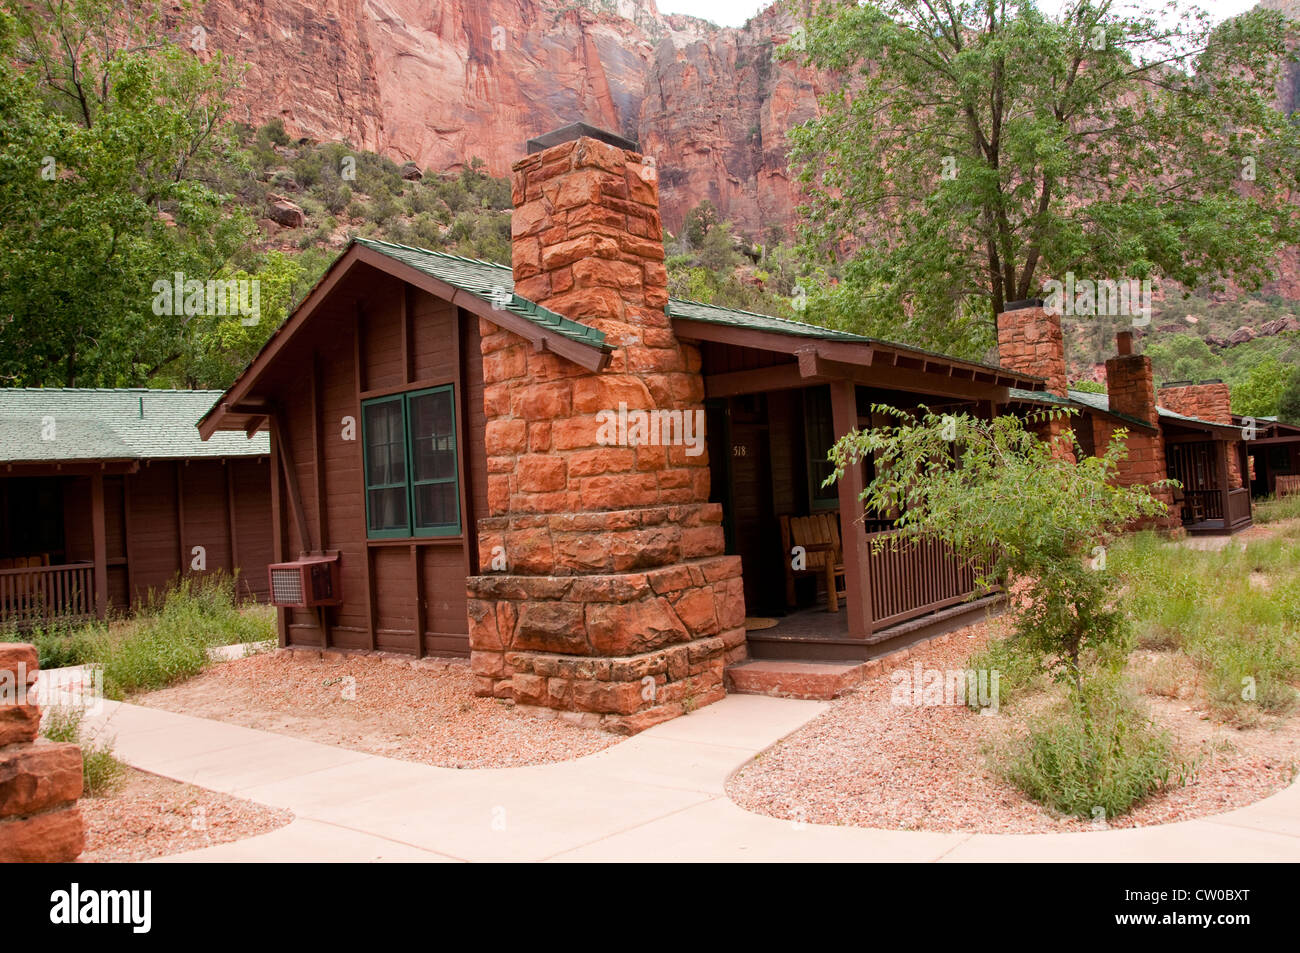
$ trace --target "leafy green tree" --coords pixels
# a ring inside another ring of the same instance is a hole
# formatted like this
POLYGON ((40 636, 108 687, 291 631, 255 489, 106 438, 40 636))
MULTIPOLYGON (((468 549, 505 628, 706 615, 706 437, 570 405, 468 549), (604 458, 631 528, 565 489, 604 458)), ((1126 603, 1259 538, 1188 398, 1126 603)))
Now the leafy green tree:
POLYGON ((1300 366, 1292 370, 1287 380, 1278 403, 1278 416, 1284 422, 1294 424, 1300 424, 1300 366))
POLYGON ((910 413, 883 404, 872 409, 898 421, 842 437, 831 450, 835 480, 862 459, 872 457, 876 476, 862 496, 869 512, 899 513, 896 526, 903 539, 937 540, 988 568, 984 581, 1010 576, 1022 585, 1010 607, 1018 646, 1044 660, 1060 679, 1080 686, 1086 653, 1118 665, 1127 649, 1125 617, 1114 601, 1120 581, 1105 566, 1105 547, 1115 533, 1133 521, 1161 515, 1166 507, 1143 485, 1124 487, 1116 483, 1117 466, 1126 453, 1122 429, 1100 456, 1086 456, 1071 435, 1046 441, 1034 429, 1069 416, 1060 410, 1033 414, 1025 421, 1009 414, 988 422, 965 414, 910 413), (1077 463, 1061 454, 1061 440, 1073 447, 1077 463))
POLYGON ((792 161, 809 195, 802 236, 811 263, 833 262, 850 247, 839 284, 812 297, 809 316, 978 358, 995 342, 994 317, 1008 301, 1038 296, 1046 278, 1169 278, 1188 287, 1221 286, 1228 277, 1250 290, 1268 278, 1274 253, 1300 237, 1288 190, 1296 185, 1300 133, 1273 105, 1280 68, 1286 61, 1287 20, 1278 12, 1257 10, 1212 28, 1205 12, 1188 9, 1171 22, 1153 12, 1123 13, 1109 1, 1073 0, 1056 18, 1042 14, 1032 0, 869 0, 821 5, 808 22, 800 59, 845 78, 823 99, 823 113, 794 130, 792 161))
POLYGON ((684 233, 687 240, 692 247, 697 249, 701 247, 710 231, 718 225, 720 221, 719 213, 713 203, 709 199, 705 199, 687 213, 684 225, 684 233))
POLYGON ((1274 356, 1266 355, 1251 368, 1243 381, 1237 383, 1231 390, 1231 410, 1237 414, 1256 417, 1275 416, 1279 414, 1280 403, 1292 372, 1274 356))
POLYGON ((223 197, 206 184, 206 168, 229 157, 225 104, 238 76, 228 60, 215 52, 207 63, 159 36, 150 20, 135 18, 132 6, 107 0, 43 0, 33 5, 3 0, 0 14, 0 192, 0 374, 13 385, 141 385, 181 353, 187 319, 183 313, 154 314, 152 284, 179 272, 202 281, 218 275, 253 232, 250 216, 223 208, 223 197))
POLYGON ((1144 352, 1151 360, 1154 375, 1159 382, 1178 380, 1201 380, 1221 375, 1222 362, 1216 357, 1202 338, 1189 334, 1177 334, 1166 337, 1160 337, 1145 346, 1144 352))

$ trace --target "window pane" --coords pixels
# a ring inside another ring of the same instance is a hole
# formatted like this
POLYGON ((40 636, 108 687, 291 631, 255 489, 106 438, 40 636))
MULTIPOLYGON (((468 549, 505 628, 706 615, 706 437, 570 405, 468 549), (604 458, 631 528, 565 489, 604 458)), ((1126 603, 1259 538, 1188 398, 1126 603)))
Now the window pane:
POLYGON ((364 408, 363 432, 366 443, 367 467, 366 482, 368 486, 379 486, 404 483, 406 479, 404 435, 402 429, 402 408, 400 400, 368 405, 364 408))
POLYGON ((422 528, 430 528, 442 526, 456 526, 458 521, 457 485, 453 482, 416 485, 414 489, 415 509, 415 525, 422 528))
POLYGON ((450 391, 440 391, 411 398, 409 402, 412 455, 412 480, 417 483, 428 480, 454 480, 457 475, 457 466, 452 395, 450 391))
POLYGON ((838 500, 838 491, 835 485, 823 488, 822 483, 833 473, 834 467, 826 457, 835 441, 829 387, 817 387, 805 391, 806 429, 806 441, 809 460, 809 472, 810 492, 814 503, 838 500))
POLYGON ((402 529, 408 528, 406 490, 405 486, 384 489, 368 490, 369 527, 371 531, 402 529))

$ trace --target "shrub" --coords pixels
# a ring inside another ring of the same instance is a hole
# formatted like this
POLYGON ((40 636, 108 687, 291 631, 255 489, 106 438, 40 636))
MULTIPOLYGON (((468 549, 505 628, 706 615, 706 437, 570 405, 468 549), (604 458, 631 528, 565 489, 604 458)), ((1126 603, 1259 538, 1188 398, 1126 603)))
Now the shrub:
POLYGON ((103 796, 115 790, 126 780, 127 766, 114 757, 112 742, 87 737, 82 725, 84 709, 72 707, 56 707, 47 708, 44 714, 42 732, 43 736, 53 742, 77 743, 81 748, 83 763, 83 795, 92 797, 103 796))
POLYGON ((55 622, 48 625, 23 632, 8 630, 0 632, 0 641, 30 642, 37 648, 40 668, 49 669, 85 664, 96 660, 99 643, 106 634, 104 628, 96 624, 86 625, 76 625, 55 622))
POLYGON ((1157 730, 1115 678, 1095 674, 1086 681, 1081 692, 1072 686, 1066 699, 1052 711, 1032 722, 1027 740, 995 769, 1031 798, 1062 813, 1087 819, 1122 815, 1146 797, 1174 783, 1185 783, 1191 767, 1174 759, 1168 734, 1157 730))
MULTIPOLYGON (((1037 654, 1026 651, 1015 644, 1014 636, 992 639, 985 648, 971 657, 967 664, 968 668, 977 671, 995 671, 999 672, 998 693, 998 705, 1006 705, 1018 697, 1044 690, 1049 686, 1049 679, 1037 654)), ((978 698, 968 698, 968 706, 978 710, 978 698)))
POLYGON ((1242 727, 1257 724, 1262 713, 1281 715, 1296 707, 1297 690, 1290 684, 1300 672, 1300 653, 1295 636, 1279 628, 1258 630, 1252 633, 1232 632, 1200 639, 1191 653, 1205 674, 1206 693, 1211 709, 1220 718, 1242 727))

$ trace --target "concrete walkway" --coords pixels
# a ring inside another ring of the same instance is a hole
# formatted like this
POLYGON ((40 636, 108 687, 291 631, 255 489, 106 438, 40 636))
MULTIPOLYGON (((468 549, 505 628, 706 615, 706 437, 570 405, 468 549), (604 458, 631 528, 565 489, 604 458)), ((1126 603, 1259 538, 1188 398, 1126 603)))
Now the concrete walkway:
POLYGON ((1260 803, 1214 818, 1136 830, 1034 835, 949 834, 803 825, 752 814, 736 806, 724 794, 725 779, 738 767, 824 710, 826 703, 733 694, 721 702, 652 729, 595 755, 554 765, 494 770, 457 770, 416 764, 161 710, 111 702, 87 726, 116 737, 116 755, 139 769, 292 811, 296 820, 269 834, 164 858, 169 861, 538 861, 832 860, 911 861, 1300 861, 1300 784, 1260 803))

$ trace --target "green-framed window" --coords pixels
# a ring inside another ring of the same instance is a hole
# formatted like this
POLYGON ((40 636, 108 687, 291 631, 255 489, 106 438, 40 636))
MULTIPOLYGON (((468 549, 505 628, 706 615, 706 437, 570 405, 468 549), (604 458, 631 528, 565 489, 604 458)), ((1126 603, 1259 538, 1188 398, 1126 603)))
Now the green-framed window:
POLYGON ((362 402, 362 429, 367 528, 368 538, 395 538, 457 535, 461 534, 454 390, 450 385, 372 399, 362 402))

